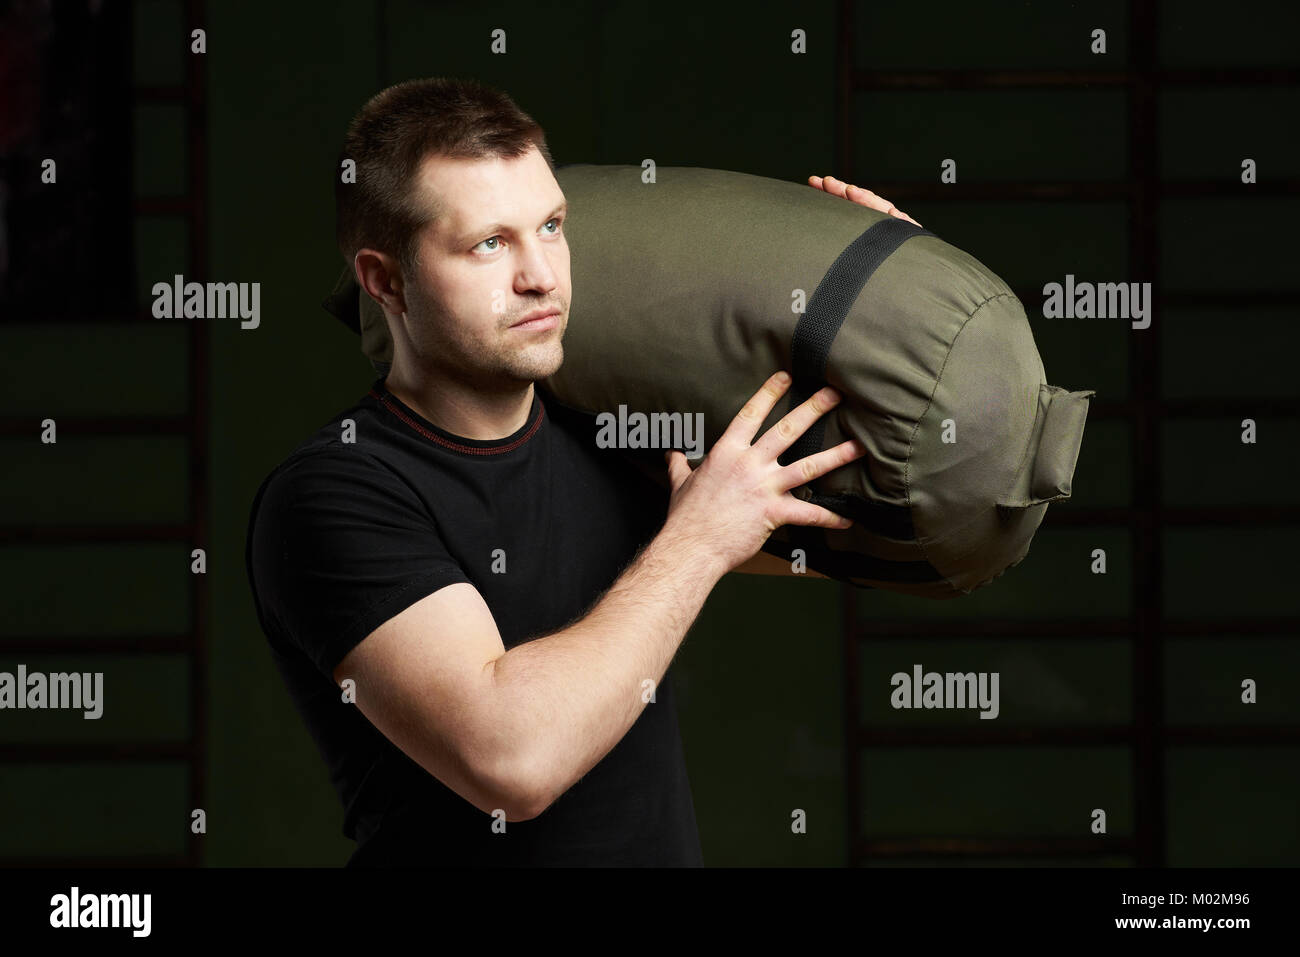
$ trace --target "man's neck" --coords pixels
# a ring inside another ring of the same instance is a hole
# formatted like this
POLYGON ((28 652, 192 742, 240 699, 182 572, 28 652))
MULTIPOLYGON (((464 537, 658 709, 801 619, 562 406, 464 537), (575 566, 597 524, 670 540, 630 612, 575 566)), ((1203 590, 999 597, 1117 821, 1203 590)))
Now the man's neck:
POLYGON ((401 374, 395 364, 385 380, 385 386, 391 393, 430 422, 452 435, 471 440, 490 441, 508 437, 524 427, 533 403, 534 387, 531 382, 517 392, 502 393, 476 391, 441 377, 401 374))

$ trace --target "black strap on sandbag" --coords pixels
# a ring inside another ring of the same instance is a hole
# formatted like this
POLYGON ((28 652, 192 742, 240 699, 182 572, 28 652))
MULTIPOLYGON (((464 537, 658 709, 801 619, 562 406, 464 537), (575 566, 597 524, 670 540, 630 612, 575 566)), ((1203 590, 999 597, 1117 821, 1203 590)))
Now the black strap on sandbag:
MULTIPOLYGON (((787 411, 797 407, 825 385, 825 371, 831 347, 850 309, 877 268, 905 241, 916 236, 934 234, 907 221, 890 216, 871 225, 842 252, 821 279, 795 329, 792 340, 792 383, 787 411)), ((907 506, 868 501, 848 496, 830 497, 811 492, 807 500, 849 518, 875 534, 901 541, 915 541, 911 511, 907 506)), ((826 418, 821 417, 777 459, 784 466, 823 449, 826 418)), ((925 563, 920 568, 905 570, 903 580, 886 573, 873 576, 887 580, 925 581, 943 577, 925 563)), ((818 536, 805 527, 792 532, 794 539, 804 547, 814 547, 818 536)), ((836 563, 844 571, 845 556, 836 554, 836 563)))
POLYGON ((901 542, 913 542, 917 539, 909 506, 869 500, 857 495, 838 493, 827 495, 810 490, 807 500, 836 514, 851 519, 857 524, 877 535, 901 542))
MULTIPOLYGON (((792 374, 789 409, 797 407, 825 385, 825 371, 832 344, 848 313, 865 285, 879 266, 905 241, 916 236, 935 234, 914 224, 890 215, 870 226, 839 255, 820 281, 809 301, 807 309, 797 322, 791 344, 792 374)), ((825 422, 822 416, 778 459, 783 466, 820 451, 824 440, 825 422)))
POLYGON ((789 526, 786 530, 787 541, 775 541, 770 538, 760 550, 789 562, 794 548, 804 549, 807 566, 833 579, 862 588, 876 588, 866 581, 914 584, 926 584, 944 580, 944 576, 926 560, 902 561, 885 559, 860 553, 834 550, 826 546, 823 539, 817 537, 814 529, 804 526, 789 526))

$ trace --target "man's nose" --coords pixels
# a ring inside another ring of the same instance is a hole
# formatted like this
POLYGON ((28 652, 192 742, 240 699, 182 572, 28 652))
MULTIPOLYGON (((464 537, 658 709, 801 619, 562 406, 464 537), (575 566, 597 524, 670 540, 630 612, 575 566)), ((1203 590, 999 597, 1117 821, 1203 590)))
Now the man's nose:
POLYGON ((521 251, 516 281, 516 291, 520 292, 533 290, 548 293, 558 288, 558 274, 543 245, 537 240, 530 243, 526 243, 521 251))

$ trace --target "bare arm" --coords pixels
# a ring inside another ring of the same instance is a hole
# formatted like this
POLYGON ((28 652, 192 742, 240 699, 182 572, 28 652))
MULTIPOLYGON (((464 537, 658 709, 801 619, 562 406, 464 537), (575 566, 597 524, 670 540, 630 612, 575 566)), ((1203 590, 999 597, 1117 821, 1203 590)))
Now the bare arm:
POLYGON ((376 728, 439 780, 485 813, 504 810, 508 821, 534 818, 615 746, 641 713, 644 679, 657 685, 708 594, 724 571, 716 559, 691 548, 685 540, 663 532, 645 547, 589 613, 570 627, 506 650, 491 612, 474 586, 462 583, 444 587, 386 622, 351 651, 335 669, 335 681, 355 680, 357 705, 376 728))
POLYGON ((646 680, 658 684, 717 579, 752 556, 775 528, 785 523, 847 528, 848 521, 790 495, 788 490, 859 457, 865 450, 850 441, 783 467, 775 459, 839 398, 826 389, 788 414, 753 446, 751 437, 789 385, 787 377, 771 379, 745 407, 699 468, 692 472, 680 451, 668 456, 673 493, 666 525, 635 559, 585 617, 559 631, 504 650, 496 625, 477 591, 466 584, 447 586, 385 623, 344 658, 334 676, 357 678, 357 704, 376 727, 438 779, 486 812, 501 807, 511 820, 535 817, 600 761, 626 734, 648 701, 646 680))
POLYGON ((709 594, 726 570, 716 557, 699 551, 689 540, 667 528, 651 541, 583 619, 553 634, 516 646, 490 664, 493 692, 502 703, 518 740, 529 742, 521 775, 533 797, 531 811, 538 814, 583 776, 621 740, 645 708, 650 689, 658 685, 709 594))

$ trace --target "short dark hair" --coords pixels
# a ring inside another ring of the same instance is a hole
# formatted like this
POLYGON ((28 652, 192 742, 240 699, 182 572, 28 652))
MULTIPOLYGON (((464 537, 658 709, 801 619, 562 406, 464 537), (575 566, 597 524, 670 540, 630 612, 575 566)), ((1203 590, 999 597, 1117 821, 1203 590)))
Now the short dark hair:
POLYGON ((430 154, 458 158, 516 158, 536 146, 551 169, 555 170, 542 127, 503 92, 471 79, 437 77, 406 81, 387 88, 371 98, 350 122, 335 171, 336 235, 339 251, 350 266, 358 250, 366 246, 396 256, 403 269, 413 267, 416 233, 437 216, 437 210, 417 204, 412 187, 421 164, 430 154), (343 183, 342 163, 349 159, 355 161, 355 183, 343 183))

